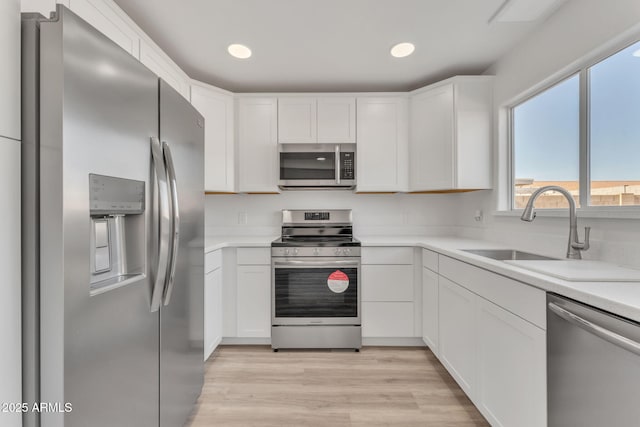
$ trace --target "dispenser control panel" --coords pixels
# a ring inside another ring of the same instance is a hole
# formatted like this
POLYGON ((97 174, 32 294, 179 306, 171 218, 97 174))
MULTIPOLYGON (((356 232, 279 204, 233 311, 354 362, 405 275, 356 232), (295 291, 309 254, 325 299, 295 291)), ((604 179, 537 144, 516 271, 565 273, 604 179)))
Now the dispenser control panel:
POLYGON ((92 216, 101 215, 115 215, 140 214, 144 212, 145 208, 145 181, 140 181, 94 174, 89 174, 90 190, 90 213, 92 216))

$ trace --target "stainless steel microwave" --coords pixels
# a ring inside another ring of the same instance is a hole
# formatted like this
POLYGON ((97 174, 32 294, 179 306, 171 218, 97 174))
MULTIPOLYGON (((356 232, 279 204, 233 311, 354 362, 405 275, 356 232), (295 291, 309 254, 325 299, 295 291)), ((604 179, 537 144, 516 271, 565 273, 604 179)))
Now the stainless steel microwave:
POLYGON ((304 144, 279 144, 279 186, 283 189, 354 189, 356 184, 356 144, 304 144))

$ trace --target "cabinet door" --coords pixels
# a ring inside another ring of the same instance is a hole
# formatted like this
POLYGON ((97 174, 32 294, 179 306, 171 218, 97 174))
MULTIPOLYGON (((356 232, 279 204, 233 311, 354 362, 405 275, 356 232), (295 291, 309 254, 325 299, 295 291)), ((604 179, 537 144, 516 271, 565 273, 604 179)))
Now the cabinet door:
POLYGON ((239 100, 238 104, 238 141, 239 177, 238 188, 240 192, 251 192, 274 193, 279 192, 277 185, 278 181, 277 134, 277 102, 275 98, 245 98, 239 100))
POLYGON ((412 191, 420 191, 454 189, 454 118, 453 101, 454 91, 453 84, 448 84, 414 96, 411 101, 411 138, 410 187, 412 191))
POLYGON ((476 332, 475 317, 476 295, 462 287, 440 276, 439 281, 439 354, 440 360, 468 396, 475 401, 476 389, 476 332))
POLYGON ((222 314, 221 310, 222 306, 222 269, 219 268, 205 275, 205 288, 204 315, 205 323, 204 328, 205 336, 204 340, 205 348, 204 360, 208 359, 222 339, 222 314))
POLYGON ((413 265, 362 265, 362 301, 401 301, 408 302, 414 300, 414 274, 413 265))
POLYGON ((190 79, 160 48, 141 38, 140 43, 140 61, 147 67, 165 81, 185 98, 190 101, 190 79))
POLYGON ((0 5, 0 54, 3 60, 0 70, 0 112, 0 136, 16 139, 21 139, 20 118, 20 75, 21 71, 20 56, 21 37, 20 26, 20 0, 1 0, 0 5))
POLYGON ((317 143, 356 143, 356 102, 354 97, 327 97, 325 98, 318 98, 317 103, 317 143))
POLYGON ((203 116, 205 120, 205 191, 218 192, 234 192, 234 158, 234 122, 233 118, 234 112, 234 99, 232 95, 224 93, 211 87, 200 84, 193 84, 191 88, 191 101, 194 106, 203 116))
POLYGON ((361 192, 398 191, 406 191, 408 177, 407 100, 403 98, 357 98, 357 124, 358 146, 356 175, 357 173, 357 191, 361 192))
POLYGON ((438 343, 438 275, 427 268, 423 268, 422 283, 422 339, 435 355, 439 355, 438 343))
POLYGON ((317 143, 317 107, 316 98, 294 97, 289 98, 278 98, 278 142, 283 143, 317 143))
POLYGON ((75 13, 125 50, 137 59, 140 59, 140 38, 134 23, 128 17, 114 2, 101 0, 69 0, 69 8, 75 13))
POLYGON ((546 338, 545 331, 486 300, 479 298, 478 313, 478 355, 479 383, 478 394, 479 408, 493 426, 546 426, 546 338))
POLYGON ((414 317, 413 310, 414 306, 412 302, 362 302, 362 337, 388 338, 397 337, 414 337, 414 317))
POLYGON ((270 274, 271 270, 270 266, 243 266, 237 266, 237 325, 238 337, 270 337, 271 318, 270 274))

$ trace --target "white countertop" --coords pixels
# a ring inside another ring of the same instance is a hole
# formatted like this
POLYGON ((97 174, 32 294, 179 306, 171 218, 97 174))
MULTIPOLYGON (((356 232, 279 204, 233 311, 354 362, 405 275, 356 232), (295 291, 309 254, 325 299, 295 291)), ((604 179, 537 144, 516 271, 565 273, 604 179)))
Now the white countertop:
MULTIPOLYGON (((491 242, 453 237, 406 236, 355 236, 361 241, 363 246, 410 246, 426 248, 501 275, 520 281, 543 290, 556 293, 636 321, 640 323, 640 282, 603 282, 595 281, 585 282, 569 281, 528 270, 507 262, 492 259, 462 251, 463 249, 505 248, 507 246, 491 242)), ((271 242, 279 236, 220 236, 205 239, 205 253, 224 247, 270 247, 271 242)))

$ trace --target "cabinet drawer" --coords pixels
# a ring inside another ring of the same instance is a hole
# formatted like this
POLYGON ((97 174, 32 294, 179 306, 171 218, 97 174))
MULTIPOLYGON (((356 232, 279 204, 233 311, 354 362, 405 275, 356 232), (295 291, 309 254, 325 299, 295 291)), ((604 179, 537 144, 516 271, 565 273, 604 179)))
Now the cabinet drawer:
POLYGON ((409 247, 363 247, 361 254, 361 260, 362 264, 413 264, 413 248, 409 247))
POLYGON ((422 253, 422 257, 423 267, 437 273, 438 271, 438 253, 423 248, 422 253))
POLYGON ((412 337, 414 334, 414 317, 413 312, 414 308, 413 303, 407 302, 364 302, 362 305, 362 337, 412 337))
POLYGON ((219 249, 205 254, 205 274, 217 269, 222 266, 222 250, 219 249))
POLYGON ((523 283, 445 256, 439 256, 439 274, 475 293, 541 328, 546 330, 546 295, 544 291, 523 283))
POLYGON ((271 265, 271 253, 269 248, 237 248, 237 265, 271 265))
POLYGON ((413 283, 413 267, 410 265, 364 265, 362 268, 362 301, 403 301, 407 302, 412 301, 414 297, 413 292, 414 288, 413 283))

